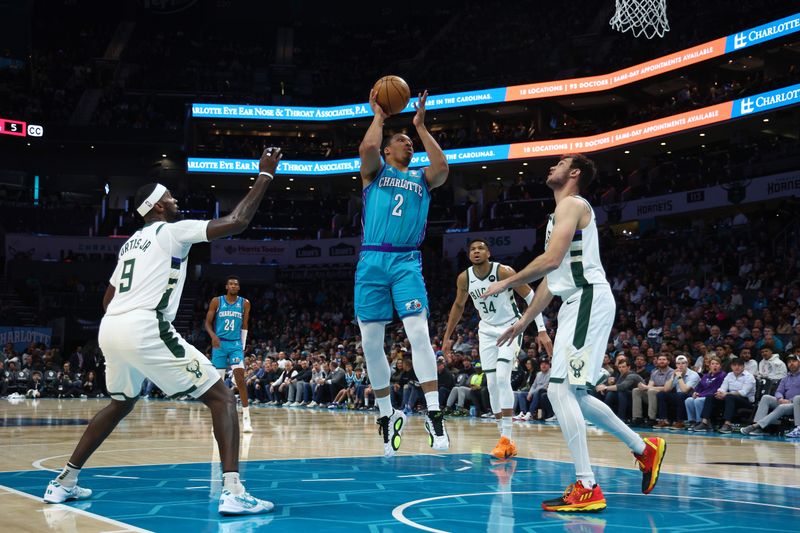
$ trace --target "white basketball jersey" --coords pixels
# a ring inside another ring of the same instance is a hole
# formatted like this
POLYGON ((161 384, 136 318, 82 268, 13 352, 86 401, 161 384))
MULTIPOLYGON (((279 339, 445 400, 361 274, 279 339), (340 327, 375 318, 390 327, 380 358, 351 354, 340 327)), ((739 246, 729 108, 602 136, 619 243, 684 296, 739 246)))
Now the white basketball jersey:
POLYGON ((478 277, 474 271, 474 266, 467 269, 468 283, 468 292, 481 318, 481 322, 494 326, 498 326, 506 324, 512 320, 521 316, 515 302, 513 289, 509 289, 503 293, 497 294, 485 299, 480 296, 486 291, 491 283, 498 280, 499 263, 491 262, 489 273, 483 278, 478 277))
MULTIPOLYGON (((576 195, 575 197, 587 203, 591 213, 591 217, 587 226, 581 230, 576 230, 568 251, 557 268, 546 275, 548 289, 552 294, 562 297, 568 296, 583 286, 592 285, 607 284, 606 275, 601 263, 599 248, 599 239, 594 211, 585 199, 576 195)), ((552 234, 555 216, 551 214, 547 225, 545 247, 547 249, 552 234)))
POLYGON ((173 223, 160 221, 149 223, 132 235, 120 249, 118 256, 118 262, 109 282, 116 288, 115 294, 106 311, 106 315, 119 315, 135 310, 147 310, 160 313, 160 319, 170 322, 175 318, 186 276, 187 257, 192 244, 207 241, 206 232, 208 221, 186 220, 173 223))

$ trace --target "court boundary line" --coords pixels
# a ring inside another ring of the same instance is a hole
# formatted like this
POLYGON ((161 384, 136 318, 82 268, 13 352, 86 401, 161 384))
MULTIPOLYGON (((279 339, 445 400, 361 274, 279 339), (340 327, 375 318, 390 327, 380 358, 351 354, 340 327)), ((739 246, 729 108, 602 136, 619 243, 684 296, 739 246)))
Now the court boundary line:
MULTIPOLYGON (((517 494, 521 495, 528 494, 552 494, 556 491, 501 491, 497 492, 484 492, 444 495, 414 500, 396 506, 392 511, 392 516, 399 522, 410 527, 434 533, 451 533, 446 530, 440 530, 420 524, 406 517, 403 513, 408 508, 418 504, 447 499, 476 496, 492 496, 508 494, 512 495, 517 494)), ((652 494, 647 495, 639 493, 619 492, 607 492, 606 495, 616 495, 667 498, 672 499, 683 499, 733 503, 743 505, 753 505, 783 509, 787 510, 800 511, 800 507, 795 507, 759 502, 752 502, 720 498, 698 497, 693 496, 652 494)))
MULTIPOLYGON (((377 454, 372 455, 338 456, 307 458, 290 458, 268 459, 240 460, 240 463, 252 463, 268 461, 277 461, 322 460, 360 459, 365 458, 382 458, 377 454)), ((112 465, 84 467, 88 470, 96 468, 130 468, 152 466, 205 464, 213 464, 214 461, 191 461, 189 462, 165 463, 147 463, 132 465, 112 465)), ((49 469, 42 466, 35 467, 35 463, 40 463, 46 460, 58 457, 67 457, 71 454, 64 454, 36 460, 32 464, 35 470, 24 470, 0 471, 0 475, 5 474, 22 473, 40 471, 61 472, 61 470, 49 469)), ((395 457, 442 457, 466 455, 472 456, 474 453, 459 452, 445 455, 439 454, 399 454, 395 457)), ((537 461, 547 461, 565 464, 575 464, 571 461, 557 459, 539 458, 519 455, 515 458, 537 461)), ((684 477, 688 477, 719 480, 719 477, 705 476, 692 473, 661 472, 666 474, 684 477)), ((626 471, 637 471, 639 468, 628 468, 621 466, 614 466, 593 464, 594 467, 620 469, 626 471)), ((725 478, 728 482, 749 484, 758 486, 765 485, 765 483, 725 478)), ((778 484, 773 482, 771 485, 786 488, 800 488, 800 485, 778 484)), ((114 452, 136 450, 140 449, 124 449, 120 450, 108 450, 107 452, 114 452)), ((706 463, 692 463, 700 465, 706 463)), ((98 449, 95 453, 102 452, 98 449)))
POLYGON ((58 509, 59 508, 109 524, 119 528, 124 528, 120 531, 144 533, 153 533, 152 531, 135 526, 107 517, 67 505, 59 504, 45 504, 42 499, 32 495, 4 485, 0 485, 0 489, 7 491, 9 493, 18 495, 37 502, 43 505, 51 506, 58 509))

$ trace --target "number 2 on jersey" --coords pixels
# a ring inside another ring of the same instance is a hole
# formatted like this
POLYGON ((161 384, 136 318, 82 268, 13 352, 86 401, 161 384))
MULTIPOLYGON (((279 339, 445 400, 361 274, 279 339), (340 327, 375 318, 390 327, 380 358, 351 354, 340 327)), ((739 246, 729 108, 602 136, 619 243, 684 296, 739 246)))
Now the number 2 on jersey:
POLYGON ((134 270, 135 259, 131 259, 123 262, 123 266, 118 289, 118 293, 123 293, 129 291, 131 288, 132 284, 133 268, 134 270))
POLYGON ((396 204, 392 210, 392 215, 398 217, 402 216, 402 211, 401 207, 404 201, 404 195, 397 193, 394 198, 396 204))

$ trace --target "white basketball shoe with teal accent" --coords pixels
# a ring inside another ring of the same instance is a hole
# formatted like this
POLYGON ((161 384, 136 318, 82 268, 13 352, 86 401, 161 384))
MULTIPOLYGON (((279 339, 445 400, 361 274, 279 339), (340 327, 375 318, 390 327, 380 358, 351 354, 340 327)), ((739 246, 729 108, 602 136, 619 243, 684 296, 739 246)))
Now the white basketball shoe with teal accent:
POLYGON ((72 488, 68 488, 54 480, 49 482, 48 486, 42 499, 47 503, 62 503, 67 501, 88 499, 92 494, 92 490, 83 488, 76 485, 72 488))
POLYGON ((248 515, 268 513, 274 510, 274 503, 264 500, 260 500, 245 492, 238 496, 234 495, 228 490, 224 489, 221 494, 218 507, 218 512, 223 515, 248 515))

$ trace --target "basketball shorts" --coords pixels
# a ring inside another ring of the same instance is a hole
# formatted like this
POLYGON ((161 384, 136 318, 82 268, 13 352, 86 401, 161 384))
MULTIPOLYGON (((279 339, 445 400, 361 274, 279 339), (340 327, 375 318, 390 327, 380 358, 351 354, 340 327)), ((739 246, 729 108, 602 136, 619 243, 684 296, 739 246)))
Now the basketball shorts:
POLYGON ((227 340, 221 339, 220 348, 213 348, 211 361, 214 367, 218 369, 227 369, 229 366, 233 368, 243 368, 244 353, 241 340, 227 340))
POLYGON ((390 322, 393 318, 393 309, 402 318, 423 312, 428 313, 428 300, 421 268, 421 255, 419 251, 393 253, 395 252, 362 251, 356 268, 354 308, 357 319, 366 322, 390 322))
POLYGON ((564 298, 558 314, 558 326, 555 338, 550 383, 564 383, 592 388, 602 379, 602 365, 610 333, 614 322, 616 305, 609 284, 585 286, 569 296, 564 298))
POLYGON ((498 347, 496 344, 498 338, 517 321, 516 317, 515 319, 502 326, 494 326, 481 321, 479 325, 479 351, 482 368, 485 372, 495 371, 499 360, 513 365, 514 358, 516 358, 520 349, 521 343, 521 335, 514 338, 511 344, 498 347))
POLYGON ((112 398, 122 401, 138 397, 145 377, 151 381, 170 397, 189 395, 196 398, 208 391, 220 377, 210 361, 199 351, 180 336, 171 324, 154 311, 138 310, 119 315, 107 315, 102 319, 98 337, 99 345, 106 359, 106 378, 107 388, 112 398))

